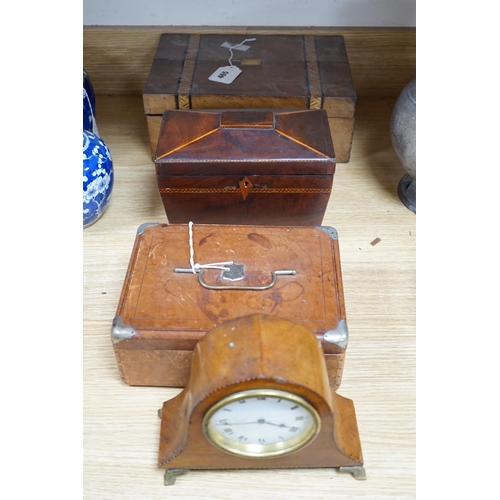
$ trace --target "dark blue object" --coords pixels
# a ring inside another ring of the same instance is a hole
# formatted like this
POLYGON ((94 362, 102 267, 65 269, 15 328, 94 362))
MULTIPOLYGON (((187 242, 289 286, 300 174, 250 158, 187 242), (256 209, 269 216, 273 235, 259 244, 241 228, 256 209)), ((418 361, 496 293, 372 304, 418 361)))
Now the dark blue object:
POLYGON ((112 190, 114 178, 112 157, 107 146, 101 138, 89 131, 83 130, 83 227, 86 228, 95 222, 101 217, 108 205, 112 190))
POLYGON ((92 83, 87 73, 83 69, 83 130, 87 130, 92 132, 97 133, 97 130, 95 122, 95 94, 92 83))

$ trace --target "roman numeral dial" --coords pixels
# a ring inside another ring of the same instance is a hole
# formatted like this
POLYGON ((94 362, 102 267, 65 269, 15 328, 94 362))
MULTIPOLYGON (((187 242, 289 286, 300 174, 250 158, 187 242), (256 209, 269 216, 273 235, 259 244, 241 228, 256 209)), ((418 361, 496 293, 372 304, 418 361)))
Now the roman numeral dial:
POLYGON ((225 398, 211 408, 206 414, 203 421, 203 431, 208 440, 215 446, 228 452, 243 456, 261 457, 283 455, 301 448, 313 440, 319 431, 320 427, 320 419, 315 409, 304 399, 288 392, 268 389, 258 389, 239 392, 225 398))

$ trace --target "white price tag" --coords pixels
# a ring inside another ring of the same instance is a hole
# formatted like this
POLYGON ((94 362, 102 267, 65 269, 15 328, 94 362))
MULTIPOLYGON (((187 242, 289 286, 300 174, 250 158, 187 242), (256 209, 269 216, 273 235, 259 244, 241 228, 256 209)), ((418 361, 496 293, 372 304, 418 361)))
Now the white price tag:
POLYGON ((241 69, 236 66, 224 66, 226 67, 221 67, 216 70, 209 78, 210 81, 218 82, 226 84, 232 83, 239 75, 242 72, 241 69))

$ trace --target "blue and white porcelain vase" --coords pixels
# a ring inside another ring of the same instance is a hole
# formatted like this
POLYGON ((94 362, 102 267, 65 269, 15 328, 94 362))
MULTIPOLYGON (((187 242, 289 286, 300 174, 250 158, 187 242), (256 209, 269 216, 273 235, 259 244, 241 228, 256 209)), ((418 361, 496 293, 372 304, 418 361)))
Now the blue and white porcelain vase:
POLYGON ((94 133, 94 134, 98 135, 97 125, 95 119, 95 95, 92 83, 87 73, 83 69, 83 129, 94 133))
POLYGON ((96 222, 102 216, 108 205, 112 191, 114 178, 112 157, 108 148, 103 140, 93 133, 83 129, 83 227, 85 228, 96 222))

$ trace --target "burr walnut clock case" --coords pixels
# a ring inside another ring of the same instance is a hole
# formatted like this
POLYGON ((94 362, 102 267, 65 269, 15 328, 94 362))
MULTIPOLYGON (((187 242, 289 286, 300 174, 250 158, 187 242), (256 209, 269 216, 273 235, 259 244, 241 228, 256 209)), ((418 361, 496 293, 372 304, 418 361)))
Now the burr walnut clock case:
POLYGON ((365 479, 362 454, 353 402, 337 394, 329 385, 322 347, 315 335, 302 325, 268 315, 255 314, 229 321, 214 328, 199 341, 195 349, 189 381, 183 391, 171 400, 165 402, 160 412, 161 424, 158 466, 165 470, 165 484, 172 484, 178 475, 190 469, 239 469, 301 467, 340 467, 341 471, 350 472, 358 479, 365 479))
POLYGON ((138 229, 111 332, 111 337, 121 378, 128 385, 184 387, 188 380, 194 348, 199 340, 210 330, 221 323, 254 313, 261 313, 294 321, 312 331, 322 345, 330 386, 334 389, 340 386, 348 337, 337 232, 331 227, 298 226, 294 227, 167 224, 144 224, 138 229), (211 263, 225 263, 223 269, 196 268, 195 264, 207 265, 211 263))
POLYGON ((149 132, 152 158, 154 159, 163 112, 167 110, 245 109, 324 109, 328 118, 329 127, 335 148, 337 163, 349 162, 353 134, 356 97, 344 37, 337 35, 281 35, 161 34, 143 92, 143 101, 149 132), (246 45, 247 51, 233 50, 232 64, 241 69, 241 74, 230 84, 223 84, 209 80, 210 75, 220 67, 227 66, 230 53, 226 44, 235 45, 250 37, 256 38, 246 45))

